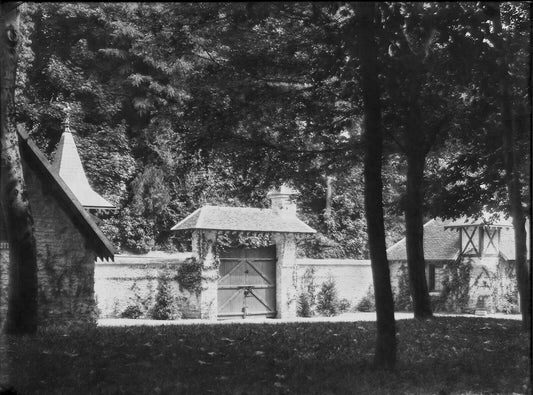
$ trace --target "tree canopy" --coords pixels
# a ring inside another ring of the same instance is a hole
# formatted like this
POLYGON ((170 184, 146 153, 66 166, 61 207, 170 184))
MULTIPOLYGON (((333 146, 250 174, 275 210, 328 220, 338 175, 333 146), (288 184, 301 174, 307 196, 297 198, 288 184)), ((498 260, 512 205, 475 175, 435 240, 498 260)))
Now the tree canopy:
MULTIPOLYGON (((289 180, 300 190, 300 215, 320 232, 301 246, 305 255, 364 258, 369 256, 363 207, 360 76, 357 56, 350 54, 349 7, 341 3, 29 3, 23 5, 21 28, 24 34, 17 83, 17 121, 24 122, 43 151, 51 157, 61 134, 66 103, 73 109, 71 122, 88 176, 95 189, 119 207, 118 213, 104 218, 102 227, 115 244, 124 250, 185 249, 186 241, 169 232, 171 226, 204 203, 267 206, 266 192, 273 186, 289 180), (330 215, 325 215, 328 177, 333 177, 330 215)), ((506 205, 501 157, 494 157, 498 144, 489 134, 498 130, 491 93, 495 54, 491 47, 490 22, 475 3, 380 3, 381 29, 377 39, 380 82, 383 86, 385 152, 383 173, 386 233, 389 245, 402 237, 407 174, 406 149, 429 143, 423 182, 428 194, 421 209, 424 220, 432 215, 453 216, 506 205), (427 141, 419 144, 408 139, 410 106, 413 89, 418 93, 422 118, 419 136, 427 141)), ((529 54, 525 3, 503 3, 502 8, 507 40, 514 55, 510 62, 520 141, 516 148, 521 159, 524 201, 528 201, 529 154, 528 150, 527 63, 523 62, 529 54)))

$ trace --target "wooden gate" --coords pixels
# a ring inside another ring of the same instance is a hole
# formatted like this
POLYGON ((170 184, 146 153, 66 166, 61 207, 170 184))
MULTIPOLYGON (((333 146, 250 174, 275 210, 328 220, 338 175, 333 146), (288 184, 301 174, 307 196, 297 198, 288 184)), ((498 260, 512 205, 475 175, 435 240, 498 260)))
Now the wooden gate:
POLYGON ((220 278, 218 284, 218 318, 223 319, 240 317, 245 318, 250 316, 257 317, 276 317, 276 246, 265 247, 249 249, 241 248, 230 249, 220 255, 220 278))

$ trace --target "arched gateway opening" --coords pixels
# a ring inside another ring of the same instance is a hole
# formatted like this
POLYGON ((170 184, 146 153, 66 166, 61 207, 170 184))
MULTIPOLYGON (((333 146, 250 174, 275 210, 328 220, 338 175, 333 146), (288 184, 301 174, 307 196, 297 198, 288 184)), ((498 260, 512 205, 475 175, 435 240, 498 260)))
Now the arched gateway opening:
POLYGON ((202 289, 200 307, 202 318, 210 319, 247 318, 253 317, 286 318, 296 316, 296 291, 297 281, 296 258, 296 244, 297 238, 317 232, 296 217, 296 206, 291 197, 296 193, 283 185, 279 190, 270 192, 271 209, 232 207, 205 206, 195 211, 172 228, 175 231, 192 231, 192 250, 201 264, 202 289), (269 234, 272 241, 272 246, 257 248, 236 248, 218 251, 217 239, 221 234, 250 235, 269 234))

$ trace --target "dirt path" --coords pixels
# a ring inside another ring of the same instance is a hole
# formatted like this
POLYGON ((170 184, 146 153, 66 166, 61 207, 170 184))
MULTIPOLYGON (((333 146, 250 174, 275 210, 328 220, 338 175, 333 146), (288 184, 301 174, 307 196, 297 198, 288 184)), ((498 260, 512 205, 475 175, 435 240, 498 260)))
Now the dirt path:
MULTIPOLYGON (((376 321, 376 316, 375 312, 363 313, 365 312, 359 312, 355 313, 348 313, 333 317, 322 317, 282 319, 248 318, 245 320, 241 319, 223 320, 219 321, 213 320, 189 319, 163 321, 159 320, 141 319, 132 319, 106 318, 98 320, 98 326, 105 327, 128 326, 137 326, 142 325, 149 326, 172 325, 189 325, 202 324, 206 325, 243 324, 277 324, 293 322, 345 322, 368 321, 376 321)), ((436 317, 443 316, 448 316, 469 317, 473 319, 480 318, 490 318, 520 320, 522 315, 500 314, 492 314, 484 316, 480 316, 464 314, 438 314, 437 312, 436 317)), ((413 313, 400 313, 395 313, 395 320, 413 319, 413 313)))

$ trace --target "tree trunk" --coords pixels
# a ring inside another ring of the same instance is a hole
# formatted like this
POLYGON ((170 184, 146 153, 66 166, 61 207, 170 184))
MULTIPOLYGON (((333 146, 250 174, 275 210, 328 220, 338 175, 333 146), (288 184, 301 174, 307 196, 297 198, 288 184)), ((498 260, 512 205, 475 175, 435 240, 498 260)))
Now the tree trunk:
POLYGON ((8 307, 5 331, 9 333, 18 334, 34 333, 37 328, 37 280, 36 247, 33 232, 33 221, 30 208, 25 189, 21 160, 18 145, 18 136, 12 121, 14 109, 14 95, 17 59, 17 48, 19 33, 19 12, 17 3, 3 3, 1 7, 2 37, 0 41, 1 99, 0 122, 1 129, 0 142, 1 149, 0 202, 7 231, 10 248, 8 307))
POLYGON ((375 9, 375 3, 357 3, 354 8, 356 13, 358 52, 361 68, 361 77, 365 122, 363 136, 366 149, 364 160, 365 206, 366 219, 377 316, 377 331, 376 350, 374 362, 377 367, 393 369, 396 361, 396 334, 394 312, 394 305, 390 280, 390 272, 386 252, 382 195, 382 177, 381 173, 382 161, 383 139, 381 115, 379 81, 378 80, 377 45, 374 37, 377 31, 374 27, 375 9))
POLYGON ((501 61, 500 80, 500 94, 502 133, 502 149, 504 157, 505 174, 515 239, 515 261, 523 327, 528 332, 531 328, 531 285, 527 260, 527 251, 525 221, 525 215, 522 206, 522 201, 519 174, 517 169, 514 148, 514 130, 512 118, 512 106, 508 76, 509 75, 508 64, 506 60, 506 47, 503 37, 499 3, 492 3, 488 6, 493 9, 494 34, 501 61))
POLYGON ((327 176, 326 179, 326 188, 327 186, 326 195, 326 202, 324 214, 324 217, 328 219, 331 217, 331 209, 333 190, 333 179, 335 179, 331 176, 327 176))
POLYGON ((505 166, 506 180, 515 239, 515 261, 520 302, 522 316, 523 328, 529 331, 531 328, 531 287, 528 264, 527 263, 527 251, 525 221, 525 216, 522 206, 521 188, 517 171, 513 146, 514 138, 514 132, 512 122, 511 100, 509 96, 509 85, 506 77, 501 81, 502 99, 502 121, 503 125, 502 132, 502 144, 505 166))
POLYGON ((406 246, 410 287, 413 303, 414 316, 418 319, 425 319, 433 317, 432 313, 427 282, 425 272, 425 265, 423 241, 423 237, 424 233, 422 208, 423 202, 423 174, 425 162, 425 156, 422 151, 413 147, 408 149, 407 156, 407 191, 405 212, 406 230, 406 246))

